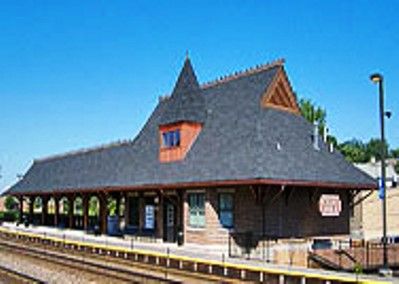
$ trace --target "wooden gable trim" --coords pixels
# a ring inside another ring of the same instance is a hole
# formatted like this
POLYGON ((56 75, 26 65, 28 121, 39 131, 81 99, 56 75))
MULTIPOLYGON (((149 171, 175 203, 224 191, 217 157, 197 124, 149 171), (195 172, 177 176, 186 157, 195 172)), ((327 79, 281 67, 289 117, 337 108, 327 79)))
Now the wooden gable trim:
POLYGON ((262 97, 261 102, 262 107, 267 108, 269 107, 284 111, 287 111, 299 115, 300 113, 299 107, 298 105, 290 83, 285 71, 283 67, 281 66, 272 81, 268 88, 262 97))

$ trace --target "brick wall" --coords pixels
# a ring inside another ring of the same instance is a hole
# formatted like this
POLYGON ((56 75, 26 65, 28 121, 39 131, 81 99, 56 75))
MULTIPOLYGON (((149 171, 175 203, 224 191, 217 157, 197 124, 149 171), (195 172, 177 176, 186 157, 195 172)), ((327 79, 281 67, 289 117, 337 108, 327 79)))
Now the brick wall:
POLYGON ((364 238, 363 225, 363 202, 358 203, 363 197, 364 192, 361 192, 359 195, 355 196, 353 201, 356 205, 351 209, 350 216, 350 230, 351 238, 358 239, 362 239, 364 238))
MULTIPOLYGON (((382 202, 378 196, 378 191, 374 191, 372 195, 365 199, 361 204, 362 210, 358 212, 356 211, 354 212, 361 215, 361 228, 365 239, 374 239, 382 237, 382 202)), ((390 236, 399 235, 399 187, 394 188, 387 188, 387 235, 390 236)), ((365 191, 363 194, 367 194, 365 191)))
MULTIPOLYGON (((266 202, 264 219, 265 225, 265 234, 285 238, 349 234, 349 216, 348 195, 345 190, 340 190, 318 189, 314 195, 315 189, 299 188, 284 192, 275 197, 279 189, 263 188, 260 190, 267 190, 265 198, 266 202), (322 217, 318 208, 318 202, 320 195, 325 193, 339 194, 342 202, 342 211, 339 217, 322 217), (270 202, 273 198, 274 202, 270 202)), ((190 228, 188 224, 188 205, 186 200, 185 209, 186 243, 213 244, 226 244, 228 241, 228 230, 221 226, 218 217, 218 193, 220 190, 212 188, 204 191, 206 195, 205 216, 205 228, 197 229, 190 228)), ((245 232, 250 231, 256 234, 262 234, 262 208, 260 204, 256 203, 256 199, 253 190, 248 188, 234 188, 234 232, 245 232)))
POLYGON ((205 207, 205 224, 206 224, 204 228, 190 228, 189 223, 189 217, 188 208, 189 210, 187 199, 185 203, 185 212, 186 242, 190 243, 207 244, 226 244, 228 241, 228 229, 223 228, 220 224, 218 216, 218 196, 219 190, 214 188, 215 189, 208 189, 204 191, 206 196, 205 207))

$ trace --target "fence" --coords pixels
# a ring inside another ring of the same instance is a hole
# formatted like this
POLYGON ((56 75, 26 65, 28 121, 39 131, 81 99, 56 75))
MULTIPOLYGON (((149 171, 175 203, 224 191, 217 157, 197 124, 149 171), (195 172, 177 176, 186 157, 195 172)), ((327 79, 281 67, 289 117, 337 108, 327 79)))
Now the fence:
MULTIPOLYGON (((40 225, 50 226, 54 226, 54 214, 47 214, 43 225, 42 214, 40 213, 34 213, 31 217, 30 223, 37 226, 40 225)), ((65 228, 69 227, 69 215, 67 214, 59 214, 58 217, 58 226, 56 227, 65 228)), ((74 215, 73 218, 73 225, 72 223, 73 228, 78 229, 83 229, 83 216, 79 215, 74 215)), ((90 216, 89 219, 89 228, 94 228, 95 224, 99 223, 98 218, 99 217, 94 217, 90 216)))
MULTIPOLYGON (((313 254, 320 259, 336 265, 340 270, 354 270, 356 266, 360 265, 364 270, 371 271, 378 269, 383 265, 383 244, 380 242, 350 241, 344 241, 340 240, 335 243, 333 248, 329 249, 314 249, 313 254)), ((399 244, 395 243, 389 243, 387 246, 388 263, 390 267, 399 267, 399 244)))
POLYGON ((228 248, 229 257, 237 257, 241 258, 263 260, 261 261, 272 262, 274 260, 272 247, 277 241, 277 237, 273 236, 258 234, 249 231, 247 232, 239 232, 229 233, 228 248))

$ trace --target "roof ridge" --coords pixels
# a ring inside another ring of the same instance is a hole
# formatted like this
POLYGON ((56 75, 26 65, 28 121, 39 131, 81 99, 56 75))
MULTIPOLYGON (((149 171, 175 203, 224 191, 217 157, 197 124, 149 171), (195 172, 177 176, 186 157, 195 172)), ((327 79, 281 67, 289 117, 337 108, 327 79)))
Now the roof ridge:
POLYGON ((131 139, 126 139, 122 140, 118 140, 113 142, 101 144, 100 145, 91 147, 83 148, 76 150, 69 151, 59 154, 50 155, 46 157, 34 159, 34 162, 45 162, 67 157, 71 156, 75 156, 80 154, 84 154, 92 152, 100 151, 106 149, 118 146, 126 145, 131 143, 134 141, 131 139))
POLYGON ((247 69, 239 71, 223 76, 221 76, 217 79, 206 82, 200 85, 201 89, 205 89, 220 84, 243 77, 261 72, 272 68, 278 66, 283 66, 285 62, 285 58, 280 58, 273 61, 247 68, 247 69))

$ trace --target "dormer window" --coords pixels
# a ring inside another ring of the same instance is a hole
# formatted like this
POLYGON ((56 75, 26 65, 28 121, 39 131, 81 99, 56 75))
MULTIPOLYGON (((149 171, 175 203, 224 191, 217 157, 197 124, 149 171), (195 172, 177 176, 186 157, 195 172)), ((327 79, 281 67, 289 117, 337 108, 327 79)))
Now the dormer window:
POLYGON ((179 147, 180 145, 180 137, 181 137, 180 133, 180 129, 176 129, 176 130, 169 131, 162 133, 162 146, 165 148, 179 147))
POLYGON ((159 126, 159 162, 165 163, 183 160, 188 152, 195 141, 201 130, 203 124, 192 122, 177 122, 179 123, 168 124, 159 126))

